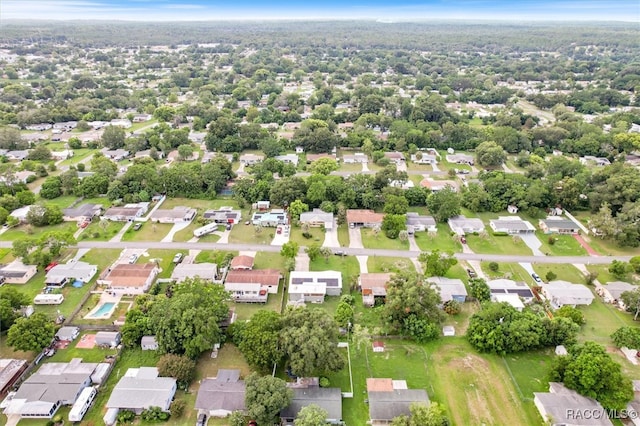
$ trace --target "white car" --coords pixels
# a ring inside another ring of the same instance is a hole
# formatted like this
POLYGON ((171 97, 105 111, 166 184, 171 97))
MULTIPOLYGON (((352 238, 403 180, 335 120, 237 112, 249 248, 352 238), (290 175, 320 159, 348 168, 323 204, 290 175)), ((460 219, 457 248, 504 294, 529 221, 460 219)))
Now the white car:
POLYGON ((129 258, 129 264, 133 264, 137 261, 139 256, 136 254, 132 254, 129 258))

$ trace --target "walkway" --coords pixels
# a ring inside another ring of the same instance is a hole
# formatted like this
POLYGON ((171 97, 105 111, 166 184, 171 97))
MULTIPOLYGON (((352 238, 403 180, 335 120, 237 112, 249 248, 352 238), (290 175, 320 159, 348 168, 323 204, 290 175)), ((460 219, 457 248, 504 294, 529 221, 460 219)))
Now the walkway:
POLYGON ((591 256, 600 256, 598 252, 597 252, 586 242, 582 236, 575 234, 573 236, 580 245, 586 250, 590 257, 591 256))
POLYGON ((174 224, 173 226, 166 236, 162 238, 161 242, 172 242, 175 234, 189 226, 191 223, 190 221, 188 222, 183 222, 174 224))

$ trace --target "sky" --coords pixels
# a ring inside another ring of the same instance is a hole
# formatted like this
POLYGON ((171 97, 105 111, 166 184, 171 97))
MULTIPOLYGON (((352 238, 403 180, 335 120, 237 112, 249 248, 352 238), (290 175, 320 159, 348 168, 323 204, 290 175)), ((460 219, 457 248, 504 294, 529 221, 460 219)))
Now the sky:
POLYGON ((416 21, 448 19, 497 20, 510 21, 613 21, 640 22, 640 0, 422 0, 370 1, 328 0, 313 1, 295 0, 138 0, 0 0, 0 21, 18 19, 91 20, 166 21, 245 20, 359 19, 378 20, 383 22, 416 21))

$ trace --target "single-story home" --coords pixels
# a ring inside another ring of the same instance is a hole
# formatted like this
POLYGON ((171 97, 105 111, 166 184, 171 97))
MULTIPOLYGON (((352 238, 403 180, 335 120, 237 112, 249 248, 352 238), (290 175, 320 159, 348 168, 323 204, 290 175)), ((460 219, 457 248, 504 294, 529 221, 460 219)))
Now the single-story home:
POLYGON ((189 278, 193 278, 198 277, 204 280, 213 281, 217 275, 217 265, 213 263, 195 263, 187 262, 186 259, 184 261, 176 265, 171 275, 171 279, 177 282, 181 282, 189 278))
POLYGON ((376 299, 383 301, 386 299, 386 289, 387 283, 391 280, 392 274, 390 273, 362 273, 359 277, 358 282, 359 288, 362 294, 363 300, 363 304, 366 306, 371 307, 375 305, 376 299))
POLYGON ((268 293, 275 294, 278 292, 279 283, 282 276, 279 270, 275 269, 263 269, 261 270, 232 270, 228 272, 224 284, 225 290, 230 292, 233 299, 237 302, 266 303, 268 298, 268 293))
POLYGON ((299 158, 297 154, 285 154, 283 155, 279 155, 275 157, 274 158, 279 161, 290 164, 292 164, 297 167, 299 160, 299 158))
POLYGON ((421 215, 415 212, 406 212, 406 221, 407 229, 410 234, 416 232, 420 232, 424 231, 431 232, 437 232, 437 225, 435 219, 431 216, 421 215))
POLYGON ((25 223, 27 220, 27 216, 32 206, 33 205, 27 205, 29 206, 24 206, 19 208, 12 211, 9 215, 10 216, 18 220, 19 223, 25 223))
POLYGON ((399 380, 372 378, 367 378, 367 389, 369 404, 369 413, 371 425, 388 424, 395 418, 402 415, 410 415, 410 407, 414 404, 423 404, 427 406, 431 403, 425 389, 409 389, 405 380, 399 380))
POLYGON ((574 307, 577 305, 590 305, 595 298, 592 292, 584 285, 572 283, 560 280, 550 281, 550 282, 542 287, 542 293, 550 302, 552 306, 556 309, 566 305, 574 307))
POLYGON ((229 268, 232 270, 249 270, 253 269, 254 261, 254 257, 245 255, 240 255, 233 258, 230 264, 229 268))
POLYGON ((28 150, 11 150, 5 153, 5 157, 10 160, 16 160, 20 161, 25 160, 28 156, 28 150))
POLYGON ((570 219, 556 216, 550 216, 545 219, 541 219, 539 222, 539 228, 546 234, 556 233, 561 234, 578 234, 580 227, 570 219))
POLYGON ((142 294, 148 291, 160 270, 155 263, 147 263, 145 264, 117 264, 110 270, 106 276, 98 280, 98 284, 108 286, 108 290, 113 293, 124 295, 137 295, 142 294))
POLYGON ((507 303, 520 312, 524 309, 525 305, 521 298, 516 294, 508 294, 496 293, 491 295, 491 301, 498 303, 507 303))
POLYGON ((163 411, 168 412, 177 389, 176 379, 169 377, 159 377, 159 373, 156 367, 129 368, 124 375, 115 386, 106 404, 107 412, 103 419, 108 426, 113 425, 112 418, 117 416, 118 410, 130 410, 137 414, 143 413, 142 411, 151 407, 158 407, 163 411))
POLYGON ((417 152, 419 153, 413 154, 411 156, 411 161, 416 164, 437 164, 438 160, 437 156, 431 153, 421 152, 417 152))
POLYGON ((172 209, 158 209, 153 212, 150 217, 152 222, 161 223, 179 223, 188 222, 192 220, 195 216, 197 212, 196 210, 188 207, 181 206, 177 206, 172 209))
POLYGON ((585 156, 579 158, 580 163, 584 165, 589 165, 593 164, 597 166, 606 166, 611 164, 610 160, 605 157, 585 156))
POLYGON ((122 207, 112 207, 105 211, 103 218, 107 220, 116 221, 132 221, 138 218, 143 216, 148 210, 150 203, 146 202, 141 202, 139 203, 133 203, 127 204, 122 207))
POLYGON ((80 329, 78 327, 70 326, 63 326, 56 332, 55 336, 58 340, 65 341, 72 341, 76 339, 80 333, 80 329))
POLYGON ((357 164, 368 163, 369 160, 367 155, 363 153, 354 153, 356 154, 351 154, 343 155, 342 159, 343 163, 348 164, 357 164))
POLYGON ((459 185, 456 181, 450 180, 435 180, 430 178, 426 178, 420 181, 420 186, 429 189, 433 192, 437 192, 449 188, 452 190, 457 192, 459 189, 459 185))
POLYGON ((6 265, 0 265, 0 277, 3 277, 5 283, 20 284, 26 284, 37 272, 37 265, 26 265, 17 259, 6 265))
POLYGON ((327 158, 332 160, 337 161, 336 155, 334 154, 321 153, 319 154, 312 154, 308 153, 307 155, 306 153, 306 161, 308 164, 323 158, 327 158))
POLYGON ((350 227, 365 227, 369 228, 380 227, 384 218, 384 214, 380 213, 377 213, 372 210, 362 209, 348 209, 346 213, 347 222, 350 227))
MULTIPOLYGON (((496 279, 487 281, 492 297, 495 295, 515 295, 522 299, 526 303, 533 301, 534 296, 530 287, 524 282, 518 282, 508 279, 496 279)), ((512 299, 505 299, 507 302, 512 299)))
POLYGON ((230 207, 225 207, 220 208, 216 210, 208 210, 203 213, 203 218, 220 224, 236 224, 240 222, 241 218, 241 210, 234 210, 230 207))
POLYGON ((293 426, 298 414, 302 408, 312 404, 317 405, 327 412, 326 423, 331 424, 342 424, 342 394, 340 388, 323 388, 316 386, 295 387, 296 385, 292 385, 293 397, 291 403, 280 412, 281 425, 286 426, 293 426))
POLYGON ((535 228, 530 222, 522 220, 519 216, 501 216, 497 219, 493 219, 489 221, 489 225, 494 232, 504 232, 510 234, 535 233, 535 228))
POLYGON ((586 397, 573 390, 566 388, 563 383, 553 382, 549 382, 549 393, 534 392, 534 403, 542 418, 554 425, 579 426, 613 426, 613 424, 609 419, 608 414, 599 402, 591 398, 586 397), (585 413, 589 413, 588 417, 585 413))
POLYGON ((457 164, 465 164, 473 166, 475 161, 474 157, 471 155, 457 153, 459 154, 450 154, 446 155, 446 158, 447 162, 457 164))
POLYGON ((300 224, 307 224, 311 227, 317 227, 324 226, 324 228, 328 230, 333 228, 334 216, 331 212, 327 213, 318 208, 314 208, 311 212, 305 212, 300 215, 300 224))
POLYGON ((95 341, 96 345, 101 346, 112 347, 112 348, 116 347, 120 344, 121 340, 121 336, 120 332, 116 331, 98 331, 95 336, 95 341))
POLYGON ((448 219, 448 223, 452 231, 458 235, 463 236, 467 234, 478 233, 485 231, 485 226, 481 219, 477 218, 468 218, 463 215, 459 215, 448 219))
POLYGON ((248 153, 240 156, 239 159, 240 163, 246 165, 244 166, 248 166, 260 163, 264 160, 264 156, 255 154, 248 153))
POLYGON ((141 340, 141 348, 143 351, 146 350, 158 350, 158 343, 155 336, 143 336, 141 340))
POLYGON ((461 303, 465 302, 467 295, 467 290, 461 279, 452 279, 444 277, 430 277, 425 280, 434 285, 439 291, 442 302, 444 303, 451 300, 454 300, 461 303))
POLYGON ((63 221, 73 221, 78 222, 89 221, 94 217, 99 216, 102 212, 104 206, 97 204, 91 204, 85 203, 77 207, 71 208, 63 209, 63 221))
POLYGON ((51 151, 51 158, 54 160, 64 160, 73 157, 75 151, 71 150, 62 150, 60 151, 51 151))
POLYGON ((65 284, 73 279, 84 283, 88 283, 94 277, 97 272, 97 265, 92 265, 82 261, 72 260, 65 264, 57 264, 47 272, 45 279, 45 284, 49 287, 63 287, 65 284))
POLYGON ((342 274, 337 271, 291 271, 289 278, 289 287, 288 285, 289 300, 293 302, 300 302, 323 303, 325 295, 334 296, 339 296, 342 291, 342 274))
POLYGON ((259 225, 263 227, 276 227, 279 225, 284 225, 288 224, 288 214, 284 210, 280 209, 273 209, 269 212, 257 212, 253 214, 252 219, 252 225, 259 225))
POLYGON ((393 152, 386 152, 384 153, 384 157, 389 159, 392 163, 399 164, 405 163, 406 159, 403 153, 395 151, 393 152))
POLYGON ((201 414, 205 414, 210 417, 226 417, 235 411, 239 411, 243 412, 246 410, 245 401, 245 382, 240 379, 240 370, 234 369, 219 369, 215 378, 206 378, 201 381, 195 404, 195 409, 201 414))
POLYGON ((596 290, 601 297, 603 297, 604 301, 608 303, 617 304, 621 309, 625 310, 627 308, 621 298, 622 293, 629 291, 633 291, 638 288, 638 287, 628 283, 619 281, 615 281, 613 282, 608 282, 603 286, 599 286, 596 290))
POLYGON ((106 148, 105 148, 101 150, 101 151, 104 156, 116 162, 121 161, 129 157, 131 153, 127 150, 126 150, 119 148, 120 149, 110 150, 106 148))

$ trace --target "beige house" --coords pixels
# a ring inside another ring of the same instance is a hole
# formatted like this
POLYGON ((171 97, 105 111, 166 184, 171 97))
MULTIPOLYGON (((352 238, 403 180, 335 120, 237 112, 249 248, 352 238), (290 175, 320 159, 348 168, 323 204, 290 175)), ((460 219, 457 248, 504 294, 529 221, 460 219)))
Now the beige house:
POLYGON ((37 265, 25 265, 19 260, 15 260, 9 264, 0 266, 0 277, 3 277, 5 283, 20 284, 26 284, 37 272, 37 265))
POLYGON ((138 295, 146 293, 151 286, 159 272, 159 269, 155 263, 147 263, 145 264, 119 264, 113 267, 105 277, 98 280, 98 284, 107 286, 109 292, 122 295, 138 295))

